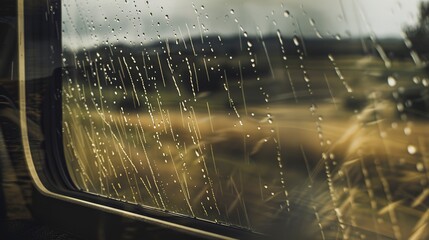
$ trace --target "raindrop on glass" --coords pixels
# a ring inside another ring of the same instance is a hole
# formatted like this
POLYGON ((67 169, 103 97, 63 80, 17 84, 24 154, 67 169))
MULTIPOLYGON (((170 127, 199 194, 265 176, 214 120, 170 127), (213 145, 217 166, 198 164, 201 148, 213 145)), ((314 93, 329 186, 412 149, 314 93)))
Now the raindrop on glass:
POLYGON ((417 148, 413 145, 408 145, 407 150, 409 154, 413 155, 417 152, 417 148))
POLYGON ((284 16, 287 17, 291 16, 290 15, 290 12, 287 10, 284 11, 284 16))
POLYGON ((296 46, 299 46, 299 40, 297 36, 294 36, 293 41, 296 46))
POLYGON ((392 87, 396 86, 397 82, 397 81, 393 76, 389 76, 387 80, 389 86, 392 87))
POLYGON ((423 163, 418 163, 416 164, 416 168, 419 172, 423 172, 424 171, 424 167, 423 163))

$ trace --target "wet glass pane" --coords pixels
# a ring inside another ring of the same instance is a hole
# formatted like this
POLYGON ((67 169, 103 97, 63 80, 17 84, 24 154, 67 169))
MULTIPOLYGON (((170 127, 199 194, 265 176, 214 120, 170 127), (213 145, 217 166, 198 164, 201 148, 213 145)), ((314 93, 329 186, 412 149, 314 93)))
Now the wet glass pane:
POLYGON ((80 0, 63 2, 62 10, 63 78, 63 139, 68 170, 76 186, 83 191, 119 200, 268 234, 299 234, 314 238, 404 238, 425 236, 428 217, 429 129, 426 125, 429 115, 428 42, 429 38, 428 3, 415 0, 391 1, 299 0, 282 2, 277 0, 257 1, 150 1, 80 0))

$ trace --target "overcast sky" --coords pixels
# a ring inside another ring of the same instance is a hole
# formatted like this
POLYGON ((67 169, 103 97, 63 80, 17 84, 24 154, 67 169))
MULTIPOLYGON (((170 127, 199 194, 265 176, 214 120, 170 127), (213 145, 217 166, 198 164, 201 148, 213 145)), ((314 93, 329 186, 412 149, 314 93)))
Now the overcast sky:
POLYGON ((378 38, 389 37, 400 37, 404 27, 415 23, 418 15, 418 7, 420 0, 265 0, 153 0, 147 2, 143 0, 78 0, 74 1, 65 1, 63 8, 63 41, 65 45, 72 47, 90 46, 102 41, 117 42, 147 43, 158 39, 158 34, 161 39, 169 39, 193 36, 208 35, 231 35, 246 32, 250 35, 274 33, 278 30, 285 36, 290 36, 302 34, 306 37, 313 38, 319 37, 328 38, 338 36, 342 38, 366 36, 373 32, 378 38))

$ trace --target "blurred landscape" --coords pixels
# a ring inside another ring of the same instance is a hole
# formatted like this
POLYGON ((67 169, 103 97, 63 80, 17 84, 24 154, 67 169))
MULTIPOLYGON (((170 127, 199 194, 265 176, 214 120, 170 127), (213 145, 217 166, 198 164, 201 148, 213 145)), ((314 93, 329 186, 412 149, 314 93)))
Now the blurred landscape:
MULTIPOLYGON (((62 113, 54 112, 54 118, 62 117, 62 132, 65 162, 74 185, 85 193, 122 202, 165 213, 261 233, 264 239, 429 239, 429 127, 429 3, 425 1, 325 1, 321 5, 309 0, 289 1, 284 4, 277 1, 161 1, 100 1, 67 1, 62 6, 62 26, 56 29, 44 29, 27 23, 26 35, 35 37, 36 42, 27 42, 27 108, 30 142, 34 157, 44 160, 56 133, 46 120, 57 99, 61 100, 62 113), (59 28, 62 32, 62 53, 47 42, 59 28), (60 81, 62 91, 51 92, 60 81)), ((16 46, 6 44, 1 75, 3 114, 9 122, 2 128, 12 161, 4 163, 4 191, 8 208, 4 215, 13 220, 31 219, 33 212, 26 208, 32 204, 33 188, 22 151, 19 129, 18 104, 17 61, 6 62, 16 46)), ((57 12, 36 1, 47 15, 36 16, 51 21, 57 12)), ((110 225, 94 224, 97 229, 116 228, 116 222, 110 225)), ((126 222, 123 237, 136 230, 126 222)), ((4 32, 13 36, 9 41, 15 41, 16 33, 4 32)), ((48 166, 36 166, 41 172, 48 166)))
POLYGON ((68 168, 75 184, 86 192, 145 206, 276 236, 297 236, 311 238, 377 239, 405 238, 424 239, 428 234, 426 226, 428 220, 427 201, 429 132, 426 128, 429 107, 428 80, 424 54, 416 55, 403 40, 389 39, 376 41, 372 39, 322 40, 284 37, 279 33, 271 36, 210 37, 167 40, 144 46, 118 45, 109 44, 90 49, 63 52, 63 137, 68 168))

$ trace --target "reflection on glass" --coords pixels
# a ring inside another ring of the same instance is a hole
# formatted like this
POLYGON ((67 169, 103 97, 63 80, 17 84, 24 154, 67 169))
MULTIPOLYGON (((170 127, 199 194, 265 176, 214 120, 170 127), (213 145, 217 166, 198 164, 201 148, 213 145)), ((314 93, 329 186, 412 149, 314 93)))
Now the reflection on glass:
POLYGON ((427 47, 420 43, 429 37, 421 33, 428 24, 419 20, 419 6, 423 9, 428 6, 417 1, 326 1, 321 5, 308 0, 283 2, 275 0, 261 1, 99 1, 65 1, 62 11, 63 25, 63 136, 68 170, 75 184, 84 191, 123 201, 274 235, 301 235, 314 238, 403 238, 424 236, 427 219, 429 148, 427 123, 429 103, 428 86, 427 47))

